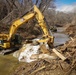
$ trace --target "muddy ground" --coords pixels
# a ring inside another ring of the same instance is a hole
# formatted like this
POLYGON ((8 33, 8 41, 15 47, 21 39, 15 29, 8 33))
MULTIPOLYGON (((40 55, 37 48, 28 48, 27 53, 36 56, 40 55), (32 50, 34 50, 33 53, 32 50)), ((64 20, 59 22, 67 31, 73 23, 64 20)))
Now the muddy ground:
MULTIPOLYGON (((76 37, 75 39, 76 31, 75 33, 76 29, 76 25, 70 25, 65 31, 64 33, 68 34, 70 36, 70 40, 63 45, 62 46, 58 46, 56 47, 60 53, 61 53, 68 59, 64 61, 59 58, 55 60, 52 60, 48 61, 40 59, 36 61, 30 63, 26 63, 20 66, 15 70, 13 74, 10 75, 75 75, 76 73, 76 37)), ((33 35, 33 31, 31 34, 29 31, 29 33, 25 31, 25 28, 20 28, 18 32, 16 33, 20 33, 23 37, 23 38, 27 37, 25 38, 35 38, 36 36, 37 35, 33 35)), ((0 32, 2 32, 2 31, 6 33, 9 33, 5 31, 9 29, 8 27, 2 27, 1 25, 0 29, 1 28, 0 32)), ((50 49, 50 54, 53 55, 54 54, 55 55, 50 49)), ((37 34, 41 33, 36 28, 34 29, 37 30, 38 33, 37 34)))

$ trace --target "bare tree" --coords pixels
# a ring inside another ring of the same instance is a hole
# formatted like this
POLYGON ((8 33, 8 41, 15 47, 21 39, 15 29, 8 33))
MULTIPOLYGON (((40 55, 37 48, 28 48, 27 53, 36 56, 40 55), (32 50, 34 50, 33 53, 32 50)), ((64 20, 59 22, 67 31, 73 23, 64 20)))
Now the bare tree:
MULTIPOLYGON (((7 0, 3 0, 5 4, 7 11, 7 16, 6 14, 4 18, 3 16, 3 18, 0 22, 2 22, 2 23, 11 25, 12 21, 21 16, 31 9, 35 3, 39 8, 40 10, 44 15, 45 16, 45 14, 48 14, 47 12, 46 11, 48 8, 54 8, 55 7, 53 3, 54 0, 34 0, 36 2, 33 2, 33 0, 7 0), (47 13, 43 13, 45 12, 47 13)), ((36 23, 36 20, 35 19, 30 21, 22 28, 26 28, 30 33, 31 31, 30 31, 32 28, 32 31, 34 27, 36 23), (28 28, 28 26, 29 26, 29 27, 28 28)), ((49 16, 50 15, 48 15, 48 16, 49 16)), ((46 18, 47 17, 45 17, 45 18, 46 18)))

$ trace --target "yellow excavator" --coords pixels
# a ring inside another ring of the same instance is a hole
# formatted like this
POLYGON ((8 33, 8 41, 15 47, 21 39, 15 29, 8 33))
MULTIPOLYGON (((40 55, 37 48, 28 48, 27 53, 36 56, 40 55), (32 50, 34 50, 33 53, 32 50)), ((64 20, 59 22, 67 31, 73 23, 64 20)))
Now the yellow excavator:
POLYGON ((38 6, 34 5, 33 10, 33 12, 30 12, 26 14, 22 17, 13 22, 11 26, 10 30, 8 34, 0 34, 0 48, 7 49, 14 47, 15 47, 15 46, 20 44, 20 39, 19 41, 20 37, 17 35, 15 35, 16 32, 19 27, 23 24, 29 21, 29 20, 34 18, 34 16, 37 20, 40 27, 42 28, 43 32, 43 38, 38 41, 39 42, 43 42, 43 43, 47 42, 48 45, 52 47, 53 46, 54 38, 50 33, 48 29, 44 20, 44 16, 43 15, 37 7, 38 6))

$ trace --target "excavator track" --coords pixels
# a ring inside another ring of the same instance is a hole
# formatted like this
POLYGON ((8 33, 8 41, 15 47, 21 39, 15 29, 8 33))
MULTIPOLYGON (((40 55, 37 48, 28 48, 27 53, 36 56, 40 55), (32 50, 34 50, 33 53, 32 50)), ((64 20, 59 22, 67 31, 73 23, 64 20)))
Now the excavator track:
POLYGON ((0 55, 4 55, 12 53, 20 48, 13 48, 11 49, 1 50, 0 53, 0 55))

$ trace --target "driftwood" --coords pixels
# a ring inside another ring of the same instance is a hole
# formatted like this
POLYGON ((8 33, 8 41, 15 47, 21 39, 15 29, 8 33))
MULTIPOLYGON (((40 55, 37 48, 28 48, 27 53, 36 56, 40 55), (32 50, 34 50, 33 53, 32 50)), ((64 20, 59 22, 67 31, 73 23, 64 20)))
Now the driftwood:
POLYGON ((57 56, 63 60, 63 61, 67 59, 66 57, 65 57, 54 48, 52 50, 57 56))
POLYGON ((43 66, 39 68, 30 74, 33 74, 47 67, 45 66, 43 66))
POLYGON ((31 56, 31 59, 45 59, 43 60, 48 59, 52 60, 50 59, 56 59, 56 57, 55 56, 51 56, 47 54, 35 54, 31 56))
POLYGON ((71 66, 71 67, 68 72, 63 75, 71 75, 72 72, 75 68, 76 70, 76 60, 73 60, 73 62, 71 66))
POLYGON ((45 54, 50 54, 50 52, 46 47, 45 45, 41 45, 40 47, 40 51, 45 54))

